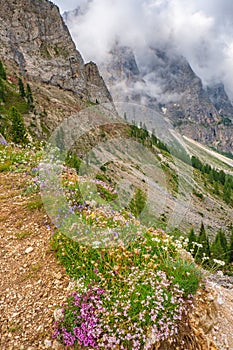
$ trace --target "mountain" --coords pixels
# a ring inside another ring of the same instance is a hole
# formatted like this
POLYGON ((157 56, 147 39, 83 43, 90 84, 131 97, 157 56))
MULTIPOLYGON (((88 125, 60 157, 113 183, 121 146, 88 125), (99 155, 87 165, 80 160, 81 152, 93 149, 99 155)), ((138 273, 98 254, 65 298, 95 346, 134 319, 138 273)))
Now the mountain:
POLYGON ((108 86, 115 101, 129 101, 141 104, 160 112, 170 119, 173 125, 183 134, 195 140, 216 148, 223 151, 232 152, 233 144, 232 136, 233 130, 233 106, 225 91, 223 84, 204 87, 202 81, 195 73, 186 59, 168 50, 163 50, 155 48, 151 48, 149 54, 150 58, 149 63, 141 61, 138 63, 135 55, 132 49, 128 47, 122 47, 115 45, 113 50, 109 52, 110 59, 100 65, 101 72, 108 86))
POLYGON ((60 14, 57 6, 46 0, 30 0, 26 1, 22 0, 16 1, 12 0, 6 1, 0 0, 0 40, 1 44, 0 49, 0 58, 14 66, 17 72, 26 79, 55 86, 74 93, 80 99, 103 103, 106 102, 111 102, 111 96, 103 80, 99 74, 97 66, 92 62, 85 64, 80 54, 77 50, 68 30, 60 14))
MULTIPOLYGON (((101 72, 115 102, 123 101, 137 103, 153 109, 163 114, 170 119, 172 123, 182 134, 222 151, 228 152, 232 153, 233 145, 232 137, 233 129, 233 106, 228 96, 222 83, 214 84, 207 87, 197 75, 186 58, 180 55, 174 47, 173 43, 160 44, 156 47, 145 47, 146 44, 139 49, 136 42, 130 46, 123 46, 118 39, 116 42, 109 43, 109 53, 104 58, 97 62, 101 72)), ((90 2, 84 2, 76 10, 64 13, 64 18, 75 39, 79 21, 82 23, 89 19, 88 12, 91 8, 90 2)))

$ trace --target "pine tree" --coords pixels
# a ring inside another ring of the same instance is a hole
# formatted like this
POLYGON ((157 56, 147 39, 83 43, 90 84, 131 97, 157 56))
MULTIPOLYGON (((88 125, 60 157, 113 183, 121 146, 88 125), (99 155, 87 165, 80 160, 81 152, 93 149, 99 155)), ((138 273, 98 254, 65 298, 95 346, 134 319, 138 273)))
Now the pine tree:
POLYGON ((217 259, 225 261, 229 260, 228 259, 227 254, 226 254, 228 250, 226 237, 223 231, 221 229, 217 234, 211 246, 211 258, 213 259, 217 259))
POLYGON ((222 184, 223 186, 224 184, 226 179, 226 175, 223 170, 220 170, 219 173, 219 180, 222 184))
POLYGON ((19 113, 15 107, 12 107, 10 111, 10 118, 12 123, 11 127, 11 131, 12 141, 17 144, 22 144, 27 142, 26 131, 26 129, 24 123, 23 118, 20 113, 19 113))
POLYGON ((129 207, 131 211, 135 216, 135 217, 139 217, 140 214, 144 208, 146 203, 146 196, 140 188, 139 187, 136 191, 136 192, 133 199, 131 201, 129 207))
POLYGON ((196 252, 197 247, 195 246, 194 246, 193 242, 194 244, 197 240, 196 233, 195 235, 194 228, 191 228, 190 232, 188 236, 189 242, 187 248, 189 252, 193 251, 192 254, 194 257, 196 252))
POLYGON ((215 182, 214 185, 214 194, 219 195, 220 194, 219 189, 218 182, 215 182))
POLYGON ((233 229, 232 227, 232 231, 230 239, 229 250, 229 263, 231 263, 232 265, 233 261, 233 229))
POLYGON ((215 170, 211 169, 209 175, 209 181, 212 185, 214 182, 214 171, 215 170))
MULTIPOLYGON (((206 257, 210 257, 210 247, 209 242, 204 226, 203 221, 201 224, 200 232, 198 236, 198 244, 202 245, 199 247, 198 248, 196 255, 196 261, 200 263, 201 262, 203 261, 204 256, 206 257)), ((205 262, 204 265, 206 264, 205 262)))
POLYGON ((227 241, 226 236, 223 230, 219 230, 221 244, 225 252, 229 251, 228 250, 228 245, 227 241))
POLYGON ((231 185, 229 181, 230 180, 226 180, 224 185, 223 194, 223 198, 224 200, 228 205, 231 201, 231 185))
POLYGON ((7 76, 6 78, 6 72, 1 60, 0 61, 0 77, 4 80, 6 80, 7 76))
POLYGON ((26 89, 26 97, 28 105, 31 110, 33 110, 34 106, 33 102, 34 102, 32 94, 31 88, 29 84, 27 84, 26 89))
POLYGON ((5 102, 5 87, 1 77, 0 78, 0 102, 5 102))
POLYGON ((19 92, 21 97, 24 98, 25 96, 25 91, 23 82, 21 78, 19 78, 18 81, 19 92))

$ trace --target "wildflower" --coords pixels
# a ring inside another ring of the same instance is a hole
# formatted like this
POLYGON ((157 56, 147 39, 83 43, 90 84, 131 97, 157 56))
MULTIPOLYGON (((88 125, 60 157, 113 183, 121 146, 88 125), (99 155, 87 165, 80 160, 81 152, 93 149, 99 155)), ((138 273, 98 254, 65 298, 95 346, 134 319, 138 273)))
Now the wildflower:
POLYGON ((214 259, 213 258, 213 262, 217 264, 217 265, 224 266, 225 264, 225 262, 220 260, 214 259))

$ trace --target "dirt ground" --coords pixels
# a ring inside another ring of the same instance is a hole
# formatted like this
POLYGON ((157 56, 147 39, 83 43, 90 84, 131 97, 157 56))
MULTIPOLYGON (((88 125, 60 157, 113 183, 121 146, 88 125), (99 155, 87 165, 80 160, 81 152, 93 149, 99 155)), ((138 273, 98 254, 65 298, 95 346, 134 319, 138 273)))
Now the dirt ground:
POLYGON ((0 217, 0 292, 1 296, 0 307, 1 334, 0 341, 0 350, 13 350, 25 349, 30 350, 59 348, 57 344, 52 342, 51 337, 52 332, 53 314, 57 306, 61 304, 67 293, 67 289, 69 282, 64 270, 58 263, 53 253, 50 249, 49 240, 50 242, 51 232, 46 226, 48 220, 43 210, 28 208, 31 199, 27 196, 22 195, 22 190, 26 185, 28 179, 26 175, 22 174, 6 173, 0 173, 0 206, 1 210, 0 217))

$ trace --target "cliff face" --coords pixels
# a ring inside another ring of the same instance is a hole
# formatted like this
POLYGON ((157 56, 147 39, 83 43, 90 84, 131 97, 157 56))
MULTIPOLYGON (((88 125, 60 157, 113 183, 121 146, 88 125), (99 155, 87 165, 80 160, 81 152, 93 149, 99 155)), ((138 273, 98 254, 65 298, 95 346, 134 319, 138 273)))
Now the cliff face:
POLYGON ((76 49, 68 30, 60 14, 57 6, 46 0, 10 0, 8 1, 0 0, 0 57, 4 60, 17 65, 21 75, 28 79, 36 82, 45 83, 74 92, 80 99, 103 103, 111 101, 111 97, 102 78, 99 74, 98 69, 94 63, 84 64, 83 60, 80 54, 76 49))

